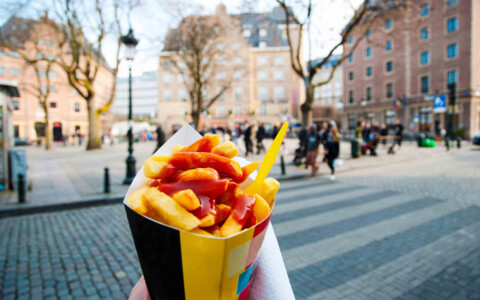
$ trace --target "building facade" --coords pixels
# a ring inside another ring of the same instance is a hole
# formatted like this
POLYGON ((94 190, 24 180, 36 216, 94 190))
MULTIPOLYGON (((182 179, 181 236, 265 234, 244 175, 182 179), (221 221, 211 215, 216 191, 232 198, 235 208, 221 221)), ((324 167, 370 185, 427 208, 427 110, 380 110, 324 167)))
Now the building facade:
MULTIPOLYGON (((231 80, 229 87, 222 95, 201 117, 200 126, 225 126, 248 120, 252 122, 261 121, 272 125, 286 119, 297 118, 300 95, 302 91, 299 79, 292 69, 283 12, 279 7, 268 13, 262 14, 257 13, 234 15, 228 15, 224 5, 218 5, 216 15, 235 25, 227 35, 215 46, 220 48, 222 53, 216 58, 219 63, 215 76, 212 86, 205 92, 208 97, 216 93, 226 80, 231 80)), ((159 87, 158 108, 158 121, 168 127, 183 124, 189 120, 190 102, 184 78, 169 63, 172 52, 164 51, 160 56, 158 83, 159 87)))
MULTIPOLYGON (((339 111, 343 106, 343 75, 342 66, 340 65, 333 71, 334 73, 332 79, 326 84, 314 89, 314 100, 312 108, 313 121, 318 122, 334 120, 339 123, 340 119, 339 111)), ((341 55, 333 55, 328 62, 323 65, 317 73, 314 79, 313 83, 316 83, 327 80, 330 76, 334 65, 339 61, 341 55)))
MULTIPOLYGON (((132 111, 133 117, 151 119, 155 118, 157 114, 158 92, 158 79, 156 70, 151 72, 145 72, 141 75, 132 77, 132 111)), ((129 82, 127 77, 125 78, 118 78, 117 81, 115 100, 112 109, 114 114, 123 116, 127 116, 128 112, 129 82)))
POLYGON ((352 130, 357 122, 361 120, 371 121, 392 125, 398 118, 405 127, 406 131, 412 135, 421 132, 434 132, 435 128, 447 128, 447 114, 451 112, 454 116, 454 130, 468 138, 480 130, 480 3, 476 0, 437 0, 417 3, 405 10, 388 12, 382 20, 369 27, 360 27, 349 36, 344 46, 345 53, 349 53, 354 45, 358 44, 353 52, 343 64, 344 99, 343 130, 352 130), (457 100, 456 107, 449 105, 449 89, 453 84, 456 88, 455 92, 457 100), (437 100, 447 101, 447 109, 439 109, 437 100))
MULTIPOLYGON (((13 117, 14 137, 27 138, 33 141, 42 140, 45 136, 45 130, 51 130, 53 139, 58 141, 67 136, 70 140, 77 131, 86 136, 88 132, 88 115, 86 101, 78 95, 76 91, 70 85, 65 71, 55 64, 52 65, 48 74, 50 94, 47 103, 50 122, 50 128, 45 128, 45 113, 34 90, 39 88, 44 92, 48 88, 45 84, 46 72, 45 65, 38 63, 38 72, 26 62, 22 55, 47 57, 53 61, 59 50, 57 44, 57 32, 43 22, 35 20, 13 17, 0 28, 3 38, 0 42, 0 79, 18 82, 20 96, 13 101, 14 110, 13 117)), ((95 102, 99 105, 107 102, 113 80, 113 75, 107 67, 100 67, 95 84, 96 95, 95 102)), ((102 123, 106 121, 102 116, 102 123)))

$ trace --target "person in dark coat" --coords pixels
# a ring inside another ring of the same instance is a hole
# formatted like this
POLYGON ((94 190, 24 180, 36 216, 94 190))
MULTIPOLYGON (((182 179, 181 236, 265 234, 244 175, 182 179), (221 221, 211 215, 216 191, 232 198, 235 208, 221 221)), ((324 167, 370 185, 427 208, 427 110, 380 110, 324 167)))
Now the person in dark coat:
POLYGON ((404 127, 400 122, 398 119, 397 119, 395 123, 394 130, 397 143, 399 148, 401 147, 403 137, 403 133, 404 127))
POLYGON ((315 176, 318 169, 318 164, 317 166, 316 160, 320 144, 321 144, 321 140, 320 136, 317 132, 317 128, 316 124, 310 124, 309 131, 302 148, 306 153, 306 167, 310 166, 312 167, 311 176, 315 176))
POLYGON ((385 145, 386 145, 387 142, 388 130, 387 126, 384 124, 382 124, 381 127, 380 131, 380 135, 382 140, 382 144, 385 145))
POLYGON ((156 136, 157 142, 155 150, 152 152, 155 153, 165 142, 165 134, 162 129, 160 124, 158 124, 156 130, 156 136))
POLYGON ((253 155, 253 143, 251 139, 252 131, 252 129, 248 121, 245 121, 244 124, 244 128, 243 132, 245 145, 246 149, 245 157, 247 157, 249 153, 252 153, 253 155))
POLYGON ((265 127, 264 129, 264 124, 261 122, 259 122, 256 134, 256 139, 257 143, 256 144, 257 150, 257 154, 260 154, 261 151, 265 151, 265 148, 263 144, 263 139, 265 138, 266 134, 265 127))
POLYGON ((330 121, 328 126, 328 130, 326 134, 326 152, 327 152, 325 156, 327 160, 327 163, 330 169, 331 169, 330 180, 335 180, 335 160, 338 158, 340 149, 340 142, 341 136, 336 125, 335 121, 330 121))

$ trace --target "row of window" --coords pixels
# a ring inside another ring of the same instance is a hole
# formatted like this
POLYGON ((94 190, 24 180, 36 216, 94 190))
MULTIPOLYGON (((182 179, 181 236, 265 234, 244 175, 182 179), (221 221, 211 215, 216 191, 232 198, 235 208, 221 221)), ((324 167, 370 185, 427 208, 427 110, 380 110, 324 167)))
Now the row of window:
MULTIPOLYGON (((264 86, 259 86, 257 90, 258 98, 261 100, 266 100, 270 99, 268 87, 264 86)), ((280 100, 285 100, 285 90, 284 86, 274 86, 274 98, 280 100)), ((233 88, 234 92, 234 96, 235 100, 242 100, 243 96, 243 86, 237 86, 233 88)), ((187 101, 187 90, 183 88, 178 90, 178 96, 179 100, 183 101, 187 101)), ((172 101, 172 90, 168 89, 164 89, 164 101, 172 101)), ((207 97, 207 90, 203 90, 204 97, 207 97)), ((219 99, 224 99, 226 93, 223 93, 219 99)), ((219 87, 216 92, 219 93, 221 88, 219 87)))
MULTIPOLYGON (((19 55, 18 51, 12 50, 9 51, 10 57, 14 58, 18 58, 19 56, 19 55)), ((7 51, 2 49, 0 51, 0 58, 2 57, 6 57, 7 55, 7 51)))
MULTIPOLYGON (((421 77, 420 78, 420 91, 422 94, 426 94, 430 93, 430 76, 426 75, 421 77)), ((447 89, 450 84, 457 84, 458 80, 458 74, 457 70, 452 70, 447 73, 447 89)), ((393 83, 385 83, 385 98, 389 99, 393 98, 394 94, 394 87, 393 83)), ((371 86, 365 88, 365 100, 370 101, 373 99, 372 93, 373 91, 371 86)), ((349 103, 354 103, 354 90, 349 90, 348 95, 349 103)))
MULTIPOLYGON (((17 68, 10 68, 10 75, 19 75, 19 69, 17 68)), ((7 68, 2 66, 0 66, 0 75, 6 75, 7 73, 7 68)))
MULTIPOLYGON (((14 110, 20 110, 19 100, 13 100, 12 103, 14 110)), ((80 112, 80 103, 74 103, 74 112, 80 112)), ((49 102, 49 107, 52 108, 57 108, 57 102, 53 101, 51 102, 49 102)), ((39 107, 42 108, 41 104, 39 102, 39 107)))

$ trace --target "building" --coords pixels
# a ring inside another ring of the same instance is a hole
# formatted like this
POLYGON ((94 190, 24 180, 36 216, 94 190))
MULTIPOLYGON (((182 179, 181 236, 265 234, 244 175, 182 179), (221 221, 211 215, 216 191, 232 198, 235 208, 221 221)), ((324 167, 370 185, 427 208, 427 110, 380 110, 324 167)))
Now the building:
MULTIPOLYGON (((158 93, 158 80, 156 71, 145 72, 141 75, 132 77, 132 113, 134 118, 145 118, 150 119, 155 118, 157 113, 158 93)), ((123 116, 127 116, 128 112, 128 94, 129 84, 128 77, 124 78, 118 78, 117 81, 115 101, 112 108, 114 114, 123 116)))
MULTIPOLYGON (((291 68, 290 54, 286 34, 285 17, 281 8, 274 8, 271 12, 228 15, 224 5, 219 5, 216 10, 215 16, 230 24, 230 31, 217 45, 223 53, 217 57, 219 66, 215 75, 215 81, 206 93, 210 95, 217 92, 225 80, 232 79, 231 84, 221 97, 201 116, 201 126, 224 126, 247 120, 252 122, 261 121, 272 125, 285 119, 297 117, 300 94, 303 90, 300 80, 291 68)), ((183 124, 187 120, 190 109, 190 103, 188 99, 188 92, 185 87, 184 79, 169 62, 174 53, 167 43, 163 52, 160 56, 159 74, 158 79, 159 84, 158 117, 159 121, 169 128, 175 124, 183 124)), ((171 29, 169 35, 175 35, 175 29, 171 29)), ((295 31, 291 30, 294 39, 295 31)))
MULTIPOLYGON (((343 75, 342 66, 340 65, 335 70, 332 79, 326 84, 314 89, 314 100, 312 108, 313 121, 317 122, 333 120, 340 122, 340 116, 338 112, 343 106, 343 78, 342 80, 343 75)), ((313 80, 314 84, 326 80, 330 77, 333 67, 341 57, 340 55, 332 55, 328 61, 320 68, 313 80)), ((320 61, 321 59, 312 61, 314 63, 320 61)))
POLYGON ((343 130, 352 129, 358 120, 377 121, 391 126, 397 118, 404 124, 408 133, 433 132, 436 123, 442 128, 446 128, 446 114, 443 109, 434 108, 434 98, 442 100, 439 96, 448 96, 450 83, 456 85, 457 107, 449 106, 447 111, 455 112, 455 127, 464 133, 467 138, 473 136, 480 128, 480 5, 477 0, 436 0, 423 3, 416 3, 407 10, 388 12, 381 21, 370 27, 360 27, 349 36, 343 50, 348 54, 357 41, 358 45, 343 65, 344 85, 344 101, 343 130))
MULTIPOLYGON (((28 138, 32 141, 40 140, 45 137, 45 130, 50 130, 54 140, 60 140, 65 136, 71 138, 74 133, 78 131, 85 136, 88 132, 88 114, 86 101, 78 95, 69 83, 65 71, 57 65, 53 64, 48 75, 50 79, 50 94, 47 105, 50 122, 50 128, 45 128, 45 113, 39 102, 38 97, 34 91, 39 88, 44 92, 48 88, 45 84, 46 71, 43 65, 39 64, 38 73, 32 66, 27 64, 22 56, 22 53, 33 54, 53 60, 60 50, 57 45, 58 33, 47 22, 52 22, 47 15, 39 20, 35 20, 13 17, 0 27, 0 32, 3 37, 0 41, 0 79, 18 82, 20 97, 13 101, 14 110, 13 117, 14 137, 28 138), (41 84, 37 83, 40 78, 41 84)), ((95 84, 96 96, 95 103, 107 103, 113 76, 107 65, 100 67, 95 84)), ((105 116, 100 120, 105 123, 105 116)))

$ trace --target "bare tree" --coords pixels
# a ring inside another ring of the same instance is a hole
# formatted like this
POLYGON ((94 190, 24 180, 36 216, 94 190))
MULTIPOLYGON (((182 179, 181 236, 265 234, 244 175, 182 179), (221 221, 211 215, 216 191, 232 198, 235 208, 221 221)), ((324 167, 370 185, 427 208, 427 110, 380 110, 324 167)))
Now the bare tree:
POLYGON ((224 12, 219 11, 214 15, 209 16, 191 15, 187 17, 183 17, 178 27, 168 32, 162 56, 167 64, 171 64, 177 73, 181 75, 188 93, 190 104, 190 113, 194 125, 198 126, 202 112, 208 113, 208 109, 221 97, 230 86, 232 81, 232 71, 224 67, 225 61, 230 60, 227 40, 240 34, 240 27, 236 25, 237 20, 231 18, 224 12))
MULTIPOLYGON (((59 12, 58 17, 61 21, 59 28, 60 33, 59 48, 63 53, 55 60, 66 74, 69 83, 87 103, 89 127, 87 150, 97 149, 101 148, 101 137, 100 116, 109 110, 115 98, 116 82, 120 60, 121 35, 122 31, 121 24, 122 2, 117 1, 95 0, 93 4, 93 9, 88 8, 82 1, 68 0, 58 0, 57 4, 59 12), (106 91, 106 103, 100 103, 101 94, 98 89, 101 84, 98 79, 102 72, 111 74, 111 84, 106 91), (109 68, 102 54, 109 34, 114 41, 113 65, 109 68)), ((128 9, 133 8, 130 3, 128 9)))
POLYGON ((291 65, 294 71, 304 82, 305 94, 305 101, 301 104, 302 122, 304 126, 311 123, 312 119, 312 107, 314 99, 314 89, 329 83, 333 77, 336 69, 355 49, 364 35, 359 35, 352 47, 342 53, 340 57, 334 64, 328 77, 322 80, 314 80, 315 76, 318 72, 347 41, 348 37, 354 32, 358 30, 365 30, 374 23, 380 21, 386 14, 390 10, 404 9, 409 6, 411 1, 407 0, 370 1, 366 0, 354 11, 353 16, 341 32, 339 41, 331 47, 326 56, 319 60, 312 60, 310 57, 305 64, 302 55, 302 46, 304 42, 306 31, 309 49, 311 46, 311 37, 310 24, 313 18, 312 11, 313 9, 311 0, 306 3, 297 3, 300 1, 293 1, 289 4, 287 0, 275 0, 282 8, 285 14, 286 30, 287 38, 290 51, 291 65), (293 11, 291 3, 301 7, 305 13, 303 18, 300 17, 300 13, 293 11), (297 33, 294 38, 293 32, 297 33))

